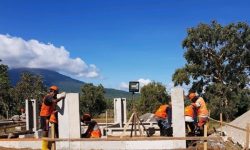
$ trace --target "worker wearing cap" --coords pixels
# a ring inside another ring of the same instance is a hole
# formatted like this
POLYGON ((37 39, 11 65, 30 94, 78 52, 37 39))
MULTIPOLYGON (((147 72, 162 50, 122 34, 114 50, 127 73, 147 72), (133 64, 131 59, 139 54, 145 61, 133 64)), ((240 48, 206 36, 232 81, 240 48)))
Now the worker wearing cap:
POLYGON ((91 115, 89 114, 85 114, 81 117, 81 121, 87 125, 88 125, 88 127, 85 133, 84 134, 83 133, 81 137, 86 138, 100 138, 102 136, 101 131, 96 121, 92 120, 91 119, 91 115))
POLYGON ((195 109, 196 107, 197 118, 198 116, 198 122, 197 126, 202 132, 203 130, 203 128, 206 123, 208 119, 208 111, 206 105, 206 104, 203 98, 196 95, 196 93, 192 92, 190 92, 189 95, 189 99, 190 99, 192 103, 192 107, 193 105, 195 109))
POLYGON ((49 124, 49 120, 51 115, 55 110, 55 109, 54 105, 61 100, 65 98, 65 95, 59 98, 57 98, 57 95, 59 91, 59 88, 56 86, 54 85, 49 88, 49 92, 43 99, 41 108, 40 113, 40 118, 41 128, 43 131, 43 135, 44 137, 48 137, 49 124))
POLYGON ((172 116, 172 112, 171 103, 170 101, 168 106, 168 104, 163 104, 157 109, 155 113, 155 117, 157 121, 158 125, 160 129, 160 136, 171 136, 172 134, 171 126, 172 116))

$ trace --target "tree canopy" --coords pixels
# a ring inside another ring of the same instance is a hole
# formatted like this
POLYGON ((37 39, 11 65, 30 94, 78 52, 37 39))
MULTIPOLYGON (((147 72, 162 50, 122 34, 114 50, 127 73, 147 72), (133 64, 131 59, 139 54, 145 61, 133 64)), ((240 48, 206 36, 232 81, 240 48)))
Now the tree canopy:
MULTIPOLYGON (((10 83, 8 75, 8 66, 3 64, 0 64, 0 109, 1 107, 0 111, 0 115, 1 115, 5 116, 7 111, 9 110, 10 97, 9 93, 10 87, 10 83)), ((1 63, 1 59, 0 61, 1 63)))
POLYGON ((27 99, 34 99, 41 100, 44 95, 45 95, 46 91, 46 87, 44 86, 42 77, 37 75, 34 75, 28 72, 26 72, 22 74, 19 81, 16 86, 12 89, 11 94, 11 95, 13 99, 13 105, 15 105, 15 109, 14 112, 17 111, 22 107, 24 107, 25 101, 27 99))
POLYGON ((143 86, 141 89, 141 97, 140 102, 138 108, 139 106, 139 111, 140 113, 144 113, 149 112, 154 113, 155 109, 162 103, 167 103, 170 99, 165 87, 165 86, 160 83, 154 82, 152 82, 147 85, 143 86))
POLYGON ((84 113, 89 113, 93 116, 99 115, 99 114, 103 113, 106 108, 106 104, 104 96, 105 90, 104 92, 104 87, 101 85, 96 86, 91 83, 85 83, 87 84, 83 84, 83 85, 81 88, 80 106, 80 110, 81 114, 84 113))
POLYGON ((173 75, 172 79, 176 85, 188 84, 192 84, 192 89, 196 90, 199 93, 205 93, 204 95, 209 101, 212 112, 226 112, 226 118, 231 119, 243 104, 247 104, 241 100, 249 101, 249 96, 250 52, 249 44, 250 40, 250 29, 248 24, 243 22, 229 24, 224 26, 212 20, 211 24, 200 24, 196 27, 188 28, 187 36, 181 45, 186 49, 184 56, 187 62, 183 68, 177 69, 173 75))

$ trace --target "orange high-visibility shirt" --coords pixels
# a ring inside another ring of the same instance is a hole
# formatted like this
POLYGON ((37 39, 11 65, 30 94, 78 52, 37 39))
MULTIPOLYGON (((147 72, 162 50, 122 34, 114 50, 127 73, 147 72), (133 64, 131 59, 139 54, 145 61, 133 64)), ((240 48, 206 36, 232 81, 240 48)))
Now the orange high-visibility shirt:
POLYGON ((189 105, 185 107, 185 113, 184 111, 185 116, 189 116, 193 118, 194 118, 194 109, 192 105, 189 105))
POLYGON ((199 97, 196 102, 197 103, 201 106, 197 107, 198 111, 197 109, 197 113, 198 117, 207 117, 208 116, 208 112, 205 101, 204 100, 202 97, 199 97))
POLYGON ((165 119, 168 117, 167 114, 166 110, 167 110, 168 105, 166 103, 165 105, 161 105, 157 110, 155 113, 155 116, 165 119))
POLYGON ((102 135, 100 129, 96 129, 98 130, 93 130, 91 133, 91 138, 100 138, 102 135))
POLYGON ((46 96, 43 98, 43 102, 41 107, 40 116, 46 116, 44 117, 50 116, 53 110, 52 102, 50 105, 46 105, 45 102, 48 97, 48 99, 51 97, 47 96, 46 96))

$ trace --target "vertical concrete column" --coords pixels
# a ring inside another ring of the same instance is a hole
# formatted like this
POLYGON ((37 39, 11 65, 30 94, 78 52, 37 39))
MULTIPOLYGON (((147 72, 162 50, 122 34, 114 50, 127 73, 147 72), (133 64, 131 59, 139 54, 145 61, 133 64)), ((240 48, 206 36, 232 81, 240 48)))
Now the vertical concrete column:
POLYGON ((31 99, 32 104, 33 118, 33 131, 37 131, 39 127, 38 126, 38 104, 36 99, 31 99))
POLYGON ((126 122, 127 122, 126 108, 126 98, 114 98, 114 121, 115 123, 119 123, 121 128, 122 126, 123 128, 123 124, 126 122))
MULTIPOLYGON (((58 112, 59 133, 59 138, 80 138, 80 124, 79 99, 79 94, 77 93, 67 93, 66 96, 67 97, 63 100, 62 100, 57 104, 59 108, 58 107, 59 113, 58 112)), ((58 98, 59 97, 62 95, 58 94, 58 98)))
MULTIPOLYGON (((57 110, 59 111, 58 114, 58 120, 59 134, 59 138, 68 138, 70 139, 75 138, 79 138, 81 137, 80 132, 80 121, 79 102, 79 93, 67 93, 65 99, 58 102, 58 106, 57 110)), ((62 149, 78 149, 80 148, 80 144, 79 142, 77 143, 69 142, 63 141, 65 142, 59 142, 56 147, 60 147, 62 149)), ((62 97, 60 96, 62 95, 58 94, 57 98, 62 97)))
POLYGON ((29 106, 28 102, 28 99, 26 99, 25 102, 25 107, 26 121, 26 130, 29 130, 29 109, 28 104, 29 106))
POLYGON ((127 111, 126 102, 126 98, 122 98, 123 108, 123 123, 124 125, 127 121, 127 111))
POLYGON ((33 118, 34 120, 33 115, 32 102, 30 100, 26 99, 25 102, 25 106, 26 120, 26 130, 33 130, 33 118))
MULTIPOLYGON (((185 128, 184 111, 184 92, 182 88, 180 87, 174 87, 171 91, 172 110, 172 121, 173 133, 173 137, 185 137, 185 128)), ((186 148, 186 141, 184 140, 178 140, 174 141, 174 148, 186 148)))

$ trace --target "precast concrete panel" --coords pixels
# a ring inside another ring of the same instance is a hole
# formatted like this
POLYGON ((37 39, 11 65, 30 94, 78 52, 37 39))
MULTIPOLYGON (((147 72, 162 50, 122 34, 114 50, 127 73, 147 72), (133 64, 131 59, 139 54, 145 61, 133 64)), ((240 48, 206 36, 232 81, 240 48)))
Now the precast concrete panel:
MULTIPOLYGON (((80 125, 79 98, 79 94, 77 93, 67 93, 65 99, 57 103, 58 107, 57 109, 59 110, 58 117, 59 122, 58 120, 59 126, 58 124, 59 130, 59 138, 80 138, 80 125)), ((58 94, 58 98, 59 97, 62 95, 58 94)))
MULTIPOLYGON (((171 91, 172 110, 172 121, 173 133, 173 137, 185 137, 185 128, 184 111, 184 92, 182 88, 180 87, 174 87, 171 91)), ((179 141, 175 141, 174 145, 176 149, 177 148, 186 148, 186 142, 185 140, 181 140, 179 141)))

